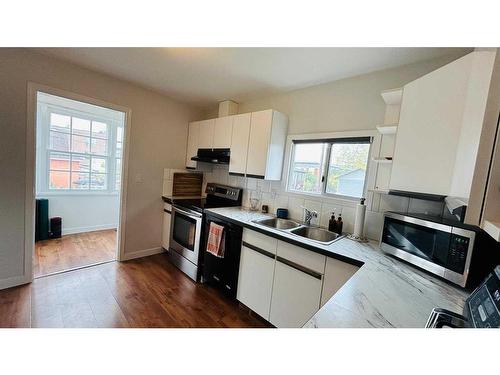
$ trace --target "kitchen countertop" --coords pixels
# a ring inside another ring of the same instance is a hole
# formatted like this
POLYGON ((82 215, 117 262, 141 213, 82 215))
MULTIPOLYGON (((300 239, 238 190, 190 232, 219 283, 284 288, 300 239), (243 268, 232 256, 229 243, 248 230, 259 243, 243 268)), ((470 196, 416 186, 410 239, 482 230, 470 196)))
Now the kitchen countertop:
POLYGON ((174 196, 170 195, 168 196, 162 195, 162 200, 166 203, 172 204, 172 202, 176 200, 187 199, 200 199, 204 198, 204 197, 200 195, 196 196, 174 196))
POLYGON ((387 255, 380 251, 376 242, 360 243, 344 237, 328 246, 285 232, 257 224, 251 221, 274 216, 238 207, 232 208, 224 208, 206 209, 207 213, 221 217, 240 225, 300 246, 310 250, 360 266, 360 268, 304 326, 308 328, 345 328, 388 327, 423 328, 433 307, 441 307, 461 314, 468 292, 401 261, 387 255))

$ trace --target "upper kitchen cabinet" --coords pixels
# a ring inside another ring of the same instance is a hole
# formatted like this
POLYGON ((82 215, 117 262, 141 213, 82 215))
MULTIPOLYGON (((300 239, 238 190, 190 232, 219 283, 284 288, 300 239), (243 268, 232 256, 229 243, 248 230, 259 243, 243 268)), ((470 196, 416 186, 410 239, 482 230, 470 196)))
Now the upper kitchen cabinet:
POLYGON ((213 143, 212 148, 231 148, 231 141, 233 126, 233 122, 234 116, 228 116, 215 119, 213 139, 213 143))
POLYGON ((272 110, 263 110, 265 111, 253 112, 251 115, 249 140, 248 145, 248 155, 246 167, 246 175, 249 177, 260 178, 268 180, 280 180, 282 171, 284 153, 288 124, 288 120, 287 116, 279 112, 272 110))
POLYGON ((214 135, 216 119, 211 119, 209 120, 199 121, 200 130, 199 131, 199 137, 198 148, 210 149, 214 147, 214 135))
POLYGON ((251 113, 247 113, 233 116, 231 144, 230 147, 231 151, 229 169, 229 174, 244 175, 246 172, 247 159, 248 151, 248 145, 250 133, 251 113))
POLYGON ((475 51, 404 86, 391 175, 389 186, 390 190, 399 190, 448 196, 469 197, 479 144, 495 56, 495 52, 487 51, 475 51))
POLYGON ((189 123, 188 128, 188 137, 186 157, 186 162, 185 167, 191 169, 195 169, 197 166, 197 162, 190 159, 198 154, 197 153, 199 141, 200 131, 200 124, 204 121, 198 121, 189 123))

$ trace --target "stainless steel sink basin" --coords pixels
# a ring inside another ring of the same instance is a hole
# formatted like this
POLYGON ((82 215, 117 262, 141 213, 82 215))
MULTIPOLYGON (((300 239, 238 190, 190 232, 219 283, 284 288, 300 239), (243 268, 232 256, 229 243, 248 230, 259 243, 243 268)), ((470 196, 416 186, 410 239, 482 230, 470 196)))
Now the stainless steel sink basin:
POLYGON ((315 227, 307 227, 304 226, 291 230, 290 233, 306 238, 320 242, 324 244, 329 244, 333 242, 341 236, 336 233, 334 233, 327 230, 315 227))
POLYGON ((302 225, 292 220, 277 218, 271 218, 269 219, 258 220, 254 222, 258 224, 277 229, 286 230, 287 230, 300 227, 302 225))

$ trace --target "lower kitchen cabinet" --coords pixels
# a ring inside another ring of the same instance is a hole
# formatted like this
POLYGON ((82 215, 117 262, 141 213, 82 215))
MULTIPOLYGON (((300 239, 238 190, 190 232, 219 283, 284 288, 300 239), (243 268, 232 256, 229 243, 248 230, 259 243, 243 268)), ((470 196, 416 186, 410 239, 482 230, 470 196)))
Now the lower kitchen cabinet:
POLYGON ((241 251, 238 285, 237 295, 237 299, 264 319, 269 320, 269 316, 275 264, 274 254, 269 253, 256 247, 253 249, 243 245, 241 251))
POLYGON ((270 315, 269 321, 277 327, 298 328, 302 326, 319 310, 322 287, 322 275, 313 276, 288 264, 284 263, 278 259, 276 262, 273 288, 272 293, 270 315))
POLYGON ((162 234, 162 248, 166 250, 170 249, 169 248, 170 237, 171 217, 171 205, 166 203, 164 205, 163 219, 162 234))

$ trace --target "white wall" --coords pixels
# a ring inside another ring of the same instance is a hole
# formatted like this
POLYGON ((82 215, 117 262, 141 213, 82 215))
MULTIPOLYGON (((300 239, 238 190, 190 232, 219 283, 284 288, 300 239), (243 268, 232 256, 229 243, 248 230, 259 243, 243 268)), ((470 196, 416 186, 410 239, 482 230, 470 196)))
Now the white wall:
POLYGON ((118 227, 119 219, 119 194, 95 195, 66 195, 62 194, 56 195, 47 195, 41 194, 36 197, 49 199, 49 217, 59 216, 62 217, 62 235, 77 233, 116 228, 118 227))
POLYGON ((130 108, 132 112, 129 157, 125 251, 126 257, 134 257, 160 250, 161 234, 163 168, 168 167, 183 168, 187 141, 187 123, 201 117, 201 109, 175 101, 165 96, 130 83, 34 52, 29 49, 1 48, 0 53, 0 281, 0 288, 28 281, 31 275, 26 274, 24 268, 25 204, 27 99, 27 82, 31 81, 130 108))

